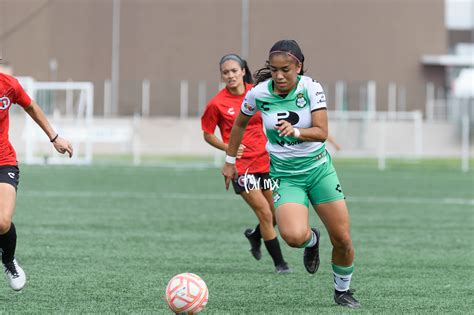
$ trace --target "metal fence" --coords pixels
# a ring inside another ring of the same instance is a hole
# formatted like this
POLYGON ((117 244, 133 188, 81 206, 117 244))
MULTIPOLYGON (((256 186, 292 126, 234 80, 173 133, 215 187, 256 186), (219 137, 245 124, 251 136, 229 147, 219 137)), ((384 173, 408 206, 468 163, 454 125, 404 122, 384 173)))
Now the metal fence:
MULTIPOLYGON (((404 85, 393 82, 383 84, 372 81, 349 82, 345 81, 338 81, 327 83, 322 83, 328 102, 328 109, 338 111, 364 111, 373 112, 382 111, 390 113, 413 111, 421 111, 424 118, 429 121, 458 121, 466 115, 474 122, 474 98, 455 98, 444 88, 435 88, 433 83, 427 83, 425 90, 425 103, 409 103, 409 95, 415 93, 404 85)), ((97 93, 95 111, 96 115, 102 115, 106 117, 139 114, 144 117, 156 116, 197 117, 201 115, 207 103, 223 86, 222 82, 206 80, 192 81, 188 80, 151 82, 150 80, 145 79, 141 81, 120 81, 120 87, 118 108, 112 108, 110 79, 105 82, 95 89, 104 91, 97 93)))

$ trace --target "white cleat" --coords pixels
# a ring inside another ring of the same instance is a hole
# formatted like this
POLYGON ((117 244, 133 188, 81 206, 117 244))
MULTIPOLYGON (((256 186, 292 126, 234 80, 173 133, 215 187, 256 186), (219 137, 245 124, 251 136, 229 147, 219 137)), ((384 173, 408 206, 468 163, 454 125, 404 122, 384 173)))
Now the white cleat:
POLYGON ((10 285, 13 290, 18 291, 22 290, 24 287, 26 283, 26 276, 24 271, 19 265, 15 258, 11 263, 4 264, 5 271, 5 276, 10 285))

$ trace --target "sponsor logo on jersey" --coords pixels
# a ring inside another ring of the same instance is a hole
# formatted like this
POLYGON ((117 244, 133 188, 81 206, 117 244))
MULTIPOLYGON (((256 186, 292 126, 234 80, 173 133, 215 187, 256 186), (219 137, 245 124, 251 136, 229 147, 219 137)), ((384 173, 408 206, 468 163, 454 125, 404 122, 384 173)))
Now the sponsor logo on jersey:
POLYGON ((299 108, 303 108, 307 103, 306 99, 304 97, 303 93, 299 93, 298 95, 297 93, 296 104, 299 108))
POLYGON ((0 98, 0 110, 4 110, 8 109, 8 108, 11 104, 11 103, 10 99, 6 96, 4 96, 0 98))
POLYGON ((326 102, 326 98, 324 92, 322 91, 318 91, 314 94, 316 95, 317 103, 318 104, 324 103, 326 102))
POLYGON ((235 114, 234 108, 229 108, 227 112, 228 112, 228 114, 232 115, 236 115, 235 114))
POLYGON ((299 121, 299 116, 297 113, 290 111, 286 111, 288 112, 278 112, 277 115, 277 120, 279 121, 284 120, 292 124, 292 125, 296 125, 299 121))
POLYGON ((287 146, 292 146, 297 145, 303 143, 303 141, 299 140, 293 141, 289 141, 287 142, 283 140, 279 141, 277 139, 276 143, 282 147, 287 146))
POLYGON ((269 104, 268 102, 262 102, 261 105, 262 110, 267 111, 271 110, 270 109, 269 104))

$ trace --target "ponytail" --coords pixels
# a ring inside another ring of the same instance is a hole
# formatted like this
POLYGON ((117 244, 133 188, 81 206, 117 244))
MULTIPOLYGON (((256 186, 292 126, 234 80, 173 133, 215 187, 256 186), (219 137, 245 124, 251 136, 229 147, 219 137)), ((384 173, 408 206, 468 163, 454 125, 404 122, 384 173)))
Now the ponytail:
POLYGON ((254 74, 255 85, 256 85, 267 80, 267 79, 271 78, 271 71, 269 65, 269 61, 267 61, 264 67, 256 71, 254 74))
POLYGON ((219 63, 219 66, 223 66, 222 65, 225 61, 232 60, 237 61, 241 67, 241 69, 245 69, 245 74, 243 78, 244 83, 253 84, 253 80, 251 72, 246 61, 236 54, 227 54, 222 57, 219 63))
POLYGON ((254 80, 253 79, 252 74, 246 61, 247 60, 242 59, 243 63, 243 69, 245 69, 245 74, 243 79, 245 83, 252 84, 253 84, 254 80))

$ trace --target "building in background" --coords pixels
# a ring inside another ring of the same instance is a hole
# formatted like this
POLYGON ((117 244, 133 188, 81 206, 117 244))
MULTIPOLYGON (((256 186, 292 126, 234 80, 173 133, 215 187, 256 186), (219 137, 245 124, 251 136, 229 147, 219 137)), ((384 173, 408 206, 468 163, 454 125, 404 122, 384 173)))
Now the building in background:
POLYGON ((474 66, 474 0, 447 0, 445 3, 445 23, 448 35, 448 53, 439 55, 425 55, 422 59, 423 63, 426 68, 437 68, 442 69, 445 73, 446 88, 444 96, 453 96, 459 98, 474 97, 474 80, 471 73, 474 66))
POLYGON ((119 46, 118 108, 110 110, 112 114, 128 115, 140 111, 144 79, 149 83, 150 115, 179 115, 182 81, 186 80, 189 93, 189 116, 198 115, 205 101, 219 89, 218 60, 224 54, 231 52, 249 54, 248 61, 254 71, 265 64, 268 50, 275 41, 284 38, 293 38, 299 42, 306 57, 305 67, 310 75, 318 79, 326 89, 330 109, 334 109, 336 81, 346 81, 346 110, 365 110, 367 106, 364 91, 368 81, 376 82, 376 110, 387 110, 390 83, 397 87, 398 110, 423 110, 425 106, 427 82, 432 82, 437 89, 446 87, 445 68, 422 61, 424 56, 441 56, 449 53, 451 33, 445 29, 445 2, 441 0, 422 0, 404 1, 382 0, 293 1, 275 0, 181 0, 171 1, 101 0, 66 0, 62 1, 40 0, 1 0, 0 5, 0 41, 3 58, 14 66, 16 75, 31 76, 39 80, 58 80, 93 81, 95 88, 95 114, 104 114, 104 105, 107 101, 107 81, 112 78, 114 12, 118 15, 119 35, 114 44, 119 46), (248 20, 248 34, 245 26, 248 20))

